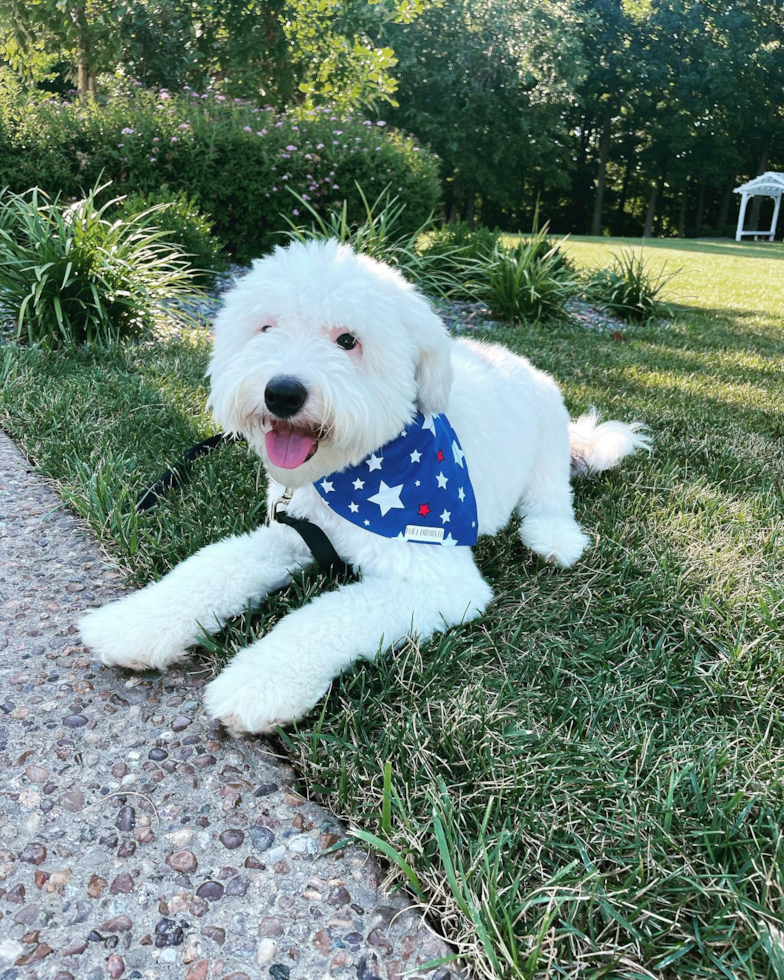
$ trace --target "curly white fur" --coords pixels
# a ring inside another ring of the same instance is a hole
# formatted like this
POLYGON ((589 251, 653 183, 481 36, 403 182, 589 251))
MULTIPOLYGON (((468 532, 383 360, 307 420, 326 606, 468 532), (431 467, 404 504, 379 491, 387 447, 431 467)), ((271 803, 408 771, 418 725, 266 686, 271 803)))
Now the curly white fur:
MULTIPOLYGON (((395 436, 417 411, 446 412, 461 441, 477 499, 479 534, 495 534, 519 513, 521 540, 544 559, 568 566, 578 559, 590 541, 574 519, 569 471, 573 456, 590 471, 606 469, 649 442, 636 423, 598 422, 592 415, 571 424, 556 382, 502 346, 451 339, 425 299, 391 268, 332 242, 292 245, 254 263, 252 271, 231 291, 217 320, 210 374, 212 411, 223 430, 243 435, 267 465, 270 499, 287 487, 296 488, 288 512, 314 521, 327 532, 338 552, 361 574, 361 581, 321 596, 283 619, 270 633, 239 654, 205 692, 208 711, 234 729, 260 732, 301 717, 322 697, 334 677, 359 658, 372 658, 412 632, 423 638, 482 614, 493 595, 467 548, 444 548, 383 538, 354 526, 330 511, 311 483, 361 460, 395 436), (293 421, 319 435, 318 450, 294 469, 282 469, 269 462, 266 437, 276 418, 264 405, 267 383, 280 375, 297 379, 307 388, 308 399, 293 421), (355 350, 345 351, 334 341, 347 331, 360 341, 355 350)), ((274 524, 207 546, 153 585, 85 616, 79 625, 85 642, 107 663, 134 669, 163 668, 185 656, 202 630, 216 632, 226 621, 290 581, 292 573, 313 560, 297 534, 288 527, 274 524)))

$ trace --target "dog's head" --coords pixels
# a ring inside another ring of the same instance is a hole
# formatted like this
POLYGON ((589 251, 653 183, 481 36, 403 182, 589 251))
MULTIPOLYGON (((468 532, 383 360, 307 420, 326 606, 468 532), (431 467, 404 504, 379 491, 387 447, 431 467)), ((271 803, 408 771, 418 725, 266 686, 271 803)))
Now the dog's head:
POLYGON ((297 487, 354 464, 396 436, 417 411, 437 413, 446 410, 452 379, 449 340, 442 323, 415 289, 391 268, 334 241, 291 244, 254 263, 252 269, 228 295, 215 324, 215 340, 209 368, 212 412, 224 431, 243 435, 266 462, 274 479, 285 486, 297 487))

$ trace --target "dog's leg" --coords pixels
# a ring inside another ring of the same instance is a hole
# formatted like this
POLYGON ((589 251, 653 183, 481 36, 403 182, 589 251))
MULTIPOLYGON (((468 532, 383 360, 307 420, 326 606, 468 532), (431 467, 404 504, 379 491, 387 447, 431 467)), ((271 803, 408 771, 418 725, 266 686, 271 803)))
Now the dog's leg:
POLYGON ((202 630, 217 632, 228 619, 241 613, 249 602, 256 603, 291 580, 291 571, 311 564, 312 557, 295 531, 282 525, 272 524, 245 535, 231 537, 206 547, 180 564, 159 581, 110 604, 87 613, 79 622, 79 629, 86 644, 104 663, 139 670, 150 668, 162 669, 186 656, 187 648, 195 643, 202 630))
POLYGON ((245 650, 240 651, 220 676, 208 686, 205 701, 209 714, 237 731, 264 732, 304 716, 326 692, 333 678, 359 658, 371 659, 413 631, 423 638, 481 614, 492 596, 491 588, 483 581, 468 552, 459 576, 439 578, 428 583, 371 578, 323 595, 283 619, 270 633, 245 650))
POLYGON ((574 516, 570 478, 570 459, 567 432, 564 428, 562 439, 548 440, 548 445, 541 450, 532 470, 528 486, 517 507, 521 516, 520 537, 524 544, 546 560, 567 566, 577 561, 589 543, 589 538, 581 529, 574 516))

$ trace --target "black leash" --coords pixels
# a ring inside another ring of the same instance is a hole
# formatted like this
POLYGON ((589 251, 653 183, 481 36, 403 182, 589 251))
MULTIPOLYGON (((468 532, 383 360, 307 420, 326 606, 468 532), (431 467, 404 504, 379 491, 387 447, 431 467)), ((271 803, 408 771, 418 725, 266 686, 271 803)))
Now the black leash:
MULTIPOLYGON (((341 578, 350 573, 350 569, 340 557, 326 534, 321 528, 306 519, 292 518, 285 512, 285 506, 291 496, 291 490, 273 503, 270 517, 277 522, 290 527, 298 533, 312 554, 321 572, 334 577, 341 578)), ((227 442, 232 441, 232 437, 224 434, 218 434, 201 441, 190 449, 169 469, 158 478, 149 489, 140 494, 136 503, 137 511, 144 512, 157 505, 164 494, 186 482, 190 474, 192 463, 203 455, 227 442)))

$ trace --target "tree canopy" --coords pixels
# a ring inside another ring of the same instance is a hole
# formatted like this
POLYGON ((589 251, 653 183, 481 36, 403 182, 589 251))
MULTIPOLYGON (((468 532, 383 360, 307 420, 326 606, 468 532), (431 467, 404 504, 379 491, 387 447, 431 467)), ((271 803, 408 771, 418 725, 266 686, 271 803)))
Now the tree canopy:
POLYGON ((441 156, 445 214, 514 228, 530 222, 537 204, 558 231, 677 234, 724 230, 734 217, 732 189, 738 182, 784 163, 784 6, 777 0, 427 0, 83 0, 0 0, 0 51, 15 70, 41 85, 70 74, 81 92, 95 91, 100 77, 118 73, 148 86, 215 88, 226 94, 277 106, 329 104, 339 111, 362 105, 373 108, 432 147, 441 156))

